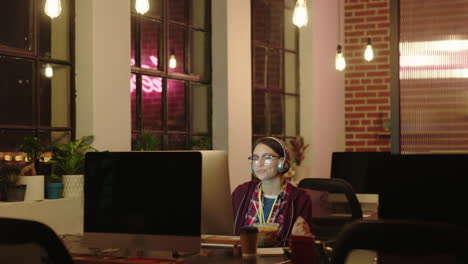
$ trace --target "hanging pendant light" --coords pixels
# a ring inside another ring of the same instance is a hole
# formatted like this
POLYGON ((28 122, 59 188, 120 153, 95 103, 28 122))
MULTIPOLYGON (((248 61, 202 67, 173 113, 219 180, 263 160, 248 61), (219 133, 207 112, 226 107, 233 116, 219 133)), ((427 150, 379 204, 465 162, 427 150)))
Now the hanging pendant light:
POLYGON ((306 5, 306 0, 297 0, 296 3, 293 15, 293 24, 300 28, 303 26, 307 25, 308 21, 308 17, 306 5))
POLYGON ((44 8, 45 13, 52 19, 59 16, 61 12, 62 8, 61 7, 61 0, 46 0, 46 2, 44 8))
POLYGON ((44 70, 44 73, 47 78, 52 78, 53 76, 53 69, 50 64, 47 64, 44 70))
POLYGON ((144 14, 149 10, 149 4, 148 0, 136 0, 135 4, 135 8, 138 13, 143 15, 144 14))
POLYGON ((174 69, 177 67, 177 63, 176 58, 173 52, 170 56, 169 63, 169 68, 174 69))
POLYGON ((338 45, 337 48, 337 52, 335 60, 335 66, 336 70, 342 71, 344 70, 346 66, 346 62, 344 57, 343 54, 341 45, 338 45))
POLYGON ((373 60, 374 56, 373 48, 372 47, 371 38, 368 38, 367 41, 367 46, 365 50, 364 55, 365 60, 369 62, 369 61, 373 60))
MULTIPOLYGON (((343 71, 344 70, 346 66, 346 62, 343 53, 343 49, 341 45, 339 44, 338 44, 335 59, 335 69, 339 71, 343 71)), ((341 11, 340 4, 342 0, 338 0, 338 43, 340 43, 341 41, 341 11)))

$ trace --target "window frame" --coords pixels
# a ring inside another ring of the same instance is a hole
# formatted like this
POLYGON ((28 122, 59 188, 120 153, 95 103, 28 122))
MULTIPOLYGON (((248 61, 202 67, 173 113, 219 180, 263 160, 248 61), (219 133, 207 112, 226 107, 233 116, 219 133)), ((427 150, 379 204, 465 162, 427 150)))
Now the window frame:
POLYGON ((11 58, 23 59, 32 61, 33 68, 32 79, 33 77, 32 105, 32 125, 22 125, 0 124, 0 135, 9 132, 30 132, 30 136, 40 137, 41 133, 64 132, 69 132, 70 140, 75 139, 76 133, 76 107, 75 67, 75 0, 68 0, 68 24, 68 36, 69 60, 64 60, 41 56, 39 42, 41 38, 39 24, 39 12, 44 12, 43 6, 40 6, 41 0, 32 0, 32 31, 31 33, 34 38, 32 45, 32 49, 29 51, 23 49, 1 45, 0 43, 0 56, 11 58), (69 117, 69 126, 47 126, 41 125, 40 115, 41 117, 40 106, 41 108, 39 93, 41 86, 41 73, 42 69, 41 64, 49 64, 56 64, 69 67, 70 71, 69 80, 69 117))
POLYGON ((212 92, 211 75, 212 71, 211 58, 211 0, 205 0, 205 28, 196 27, 192 24, 191 13, 191 8, 193 8, 194 0, 183 0, 186 8, 184 13, 185 17, 185 22, 176 21, 169 18, 169 0, 160 0, 161 6, 161 16, 159 17, 148 14, 143 15, 136 13, 134 5, 134 0, 130 0, 131 6, 131 20, 135 22, 135 39, 133 40, 135 45, 135 65, 131 67, 131 75, 136 75, 136 111, 135 130, 132 125, 131 131, 132 137, 132 150, 133 148, 133 138, 146 131, 163 139, 160 143, 159 149, 164 150, 172 149, 169 143, 169 136, 181 135, 185 136, 184 149, 189 149, 193 147, 191 142, 194 137, 208 137, 212 142, 212 92), (161 117, 162 129, 148 129, 142 127, 142 103, 143 99, 142 92, 142 84, 141 79, 143 75, 151 77, 157 77, 162 79, 161 117), (149 69, 141 67, 141 39, 142 29, 141 25, 142 18, 149 19, 156 21, 161 24, 159 36, 159 48, 158 55, 164 59, 158 62, 158 69, 149 69), (182 81, 185 83, 184 103, 185 109, 185 121, 184 130, 170 130, 168 127, 168 109, 167 84, 169 80, 182 81), (197 84, 206 85, 208 89, 207 100, 208 106, 207 115, 208 133, 193 132, 194 125, 191 116, 191 104, 193 97, 192 88, 197 84), (169 29, 172 24, 184 28, 184 73, 174 72, 169 71, 168 63, 170 55, 169 44, 169 29), (205 77, 200 77, 192 74, 190 50, 192 46, 191 44, 190 33, 196 31, 205 32, 207 41, 204 47, 206 65, 205 72, 205 77))
MULTIPOLYGON (((252 135, 253 143, 256 139, 268 136, 273 136, 284 139, 290 138, 294 138, 300 134, 300 110, 299 72, 300 68, 299 61, 299 29, 295 26, 295 45, 295 50, 288 49, 284 47, 285 39, 285 27, 284 20, 285 10, 294 10, 294 4, 289 6, 285 4, 285 0, 276 0, 282 3, 282 9, 280 21, 281 33, 282 38, 279 46, 268 43, 269 36, 265 37, 266 42, 258 40, 254 26, 257 25, 257 17, 255 13, 255 2, 261 2, 266 5, 272 5, 271 2, 262 0, 251 0, 252 32, 252 47, 251 45, 252 58, 252 126, 256 122, 255 117, 255 109, 254 105, 257 91, 265 92, 265 98, 269 101, 265 105, 264 113, 265 117, 265 133, 256 133, 253 131, 252 135), (283 107, 282 116, 282 129, 283 133, 279 134, 272 133, 272 127, 271 123, 272 117, 272 112, 270 109, 270 102, 272 94, 278 94, 282 96, 282 103, 283 107), (281 63, 280 72, 280 87, 276 89, 269 88, 269 65, 268 59, 272 51, 281 53, 280 59, 281 63), (286 135, 286 121, 285 100, 287 96, 293 96, 297 98, 295 115, 296 123, 296 135, 286 135), (295 54, 296 58, 295 67, 295 87, 296 93, 286 92, 285 87, 285 74, 286 70, 285 57, 285 53, 290 53, 295 54), (265 53, 265 57, 263 79, 264 77, 263 85, 257 84, 256 71, 256 62, 257 48, 263 49, 265 53)), ((265 28, 266 36, 270 32, 270 28, 265 28)), ((271 17, 268 12, 267 17, 271 17)), ((265 24, 269 26, 266 22, 265 24)))

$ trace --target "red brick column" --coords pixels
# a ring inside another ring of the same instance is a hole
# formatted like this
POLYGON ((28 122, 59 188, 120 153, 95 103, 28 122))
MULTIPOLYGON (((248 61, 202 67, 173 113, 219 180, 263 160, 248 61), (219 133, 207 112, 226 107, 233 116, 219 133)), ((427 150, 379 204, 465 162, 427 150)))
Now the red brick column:
POLYGON ((362 151, 390 151, 390 135, 382 135, 383 128, 382 124, 383 120, 390 118, 390 11, 389 0, 345 0, 344 13, 344 53, 347 64, 345 71, 345 133, 346 139, 345 150, 357 152, 362 151), (363 58, 368 36, 372 39, 374 58, 370 63, 363 58))

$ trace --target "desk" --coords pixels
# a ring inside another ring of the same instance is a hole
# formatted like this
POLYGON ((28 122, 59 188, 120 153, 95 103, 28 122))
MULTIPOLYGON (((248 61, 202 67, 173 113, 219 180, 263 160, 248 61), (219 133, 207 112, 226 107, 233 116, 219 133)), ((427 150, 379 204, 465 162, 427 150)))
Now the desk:
POLYGON ((84 200, 81 198, 62 198, 60 199, 46 199, 38 201, 5 202, 0 202, 0 217, 14 218, 38 221, 50 226, 57 234, 66 234, 83 233, 83 222, 84 200))
POLYGON ((181 263, 186 264, 213 264, 217 263, 236 264, 275 264, 282 263, 287 259, 282 256, 259 256, 247 258, 243 258, 240 256, 234 256, 231 249, 203 248, 200 254, 195 256, 185 258, 173 259, 163 259, 135 258, 120 258, 98 257, 94 257, 75 254, 73 255, 74 263, 77 264, 123 264, 121 263, 130 264, 153 263, 164 264, 177 264, 181 263))
POLYGON ((200 252, 201 253, 194 256, 175 259, 167 259, 163 258, 159 259, 131 258, 119 258, 110 256, 106 257, 100 256, 101 257, 94 256, 92 251, 81 244, 81 236, 75 235, 63 235, 62 238, 66 247, 72 254, 75 264, 123 264, 121 263, 129 264, 153 263, 166 264, 177 264, 181 263, 188 264, 213 264, 217 263, 238 264, 279 264, 287 259, 283 256, 259 256, 251 258, 243 258, 239 255, 235 256, 233 248, 225 248, 203 247, 200 252))

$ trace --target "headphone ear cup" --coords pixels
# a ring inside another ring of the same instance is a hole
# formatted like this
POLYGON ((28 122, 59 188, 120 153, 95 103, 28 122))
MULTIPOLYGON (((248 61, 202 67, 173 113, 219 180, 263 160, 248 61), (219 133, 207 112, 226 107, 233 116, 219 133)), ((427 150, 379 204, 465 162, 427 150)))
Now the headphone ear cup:
POLYGON ((283 173, 289 172, 287 171, 291 168, 290 167, 289 161, 285 160, 287 161, 284 161, 283 165, 282 168, 283 166, 283 170, 282 174, 283 173))
POLYGON ((279 160, 279 161, 277 165, 277 169, 278 173, 284 173, 285 170, 284 169, 285 160, 284 157, 281 157, 279 160))

